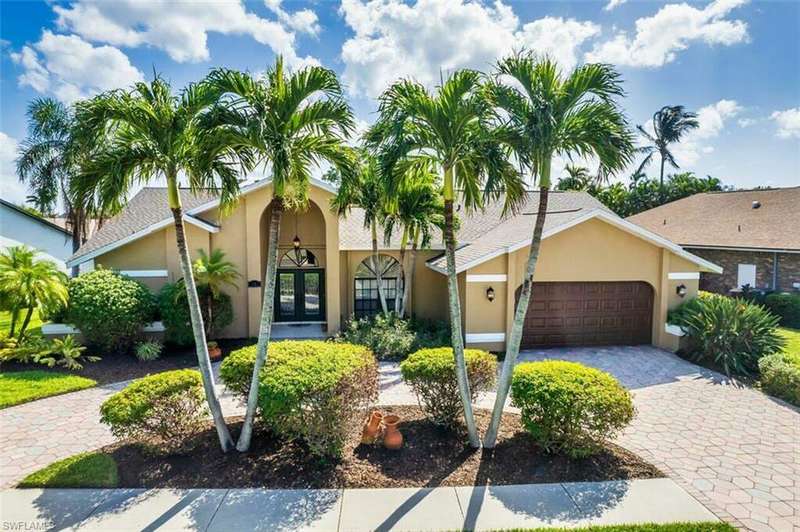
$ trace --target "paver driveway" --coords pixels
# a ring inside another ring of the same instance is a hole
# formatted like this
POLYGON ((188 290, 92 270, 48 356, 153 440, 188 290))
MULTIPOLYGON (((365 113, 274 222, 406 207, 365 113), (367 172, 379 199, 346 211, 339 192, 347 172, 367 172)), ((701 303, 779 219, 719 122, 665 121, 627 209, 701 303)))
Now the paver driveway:
POLYGON ((620 438, 619 443, 658 466, 724 520, 752 530, 800 530, 800 411, 750 388, 735 386, 721 375, 689 363, 670 353, 652 347, 616 348, 555 349, 525 352, 522 356, 525 360, 556 358, 580 362, 610 372, 633 392, 638 413, 633 423, 620 438))

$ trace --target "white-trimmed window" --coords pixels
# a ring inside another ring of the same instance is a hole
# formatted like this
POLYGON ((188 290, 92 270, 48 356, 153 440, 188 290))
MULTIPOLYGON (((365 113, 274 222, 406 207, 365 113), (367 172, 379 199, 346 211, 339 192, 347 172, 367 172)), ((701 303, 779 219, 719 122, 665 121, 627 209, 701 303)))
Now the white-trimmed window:
MULTIPOLYGON (((372 256, 363 260, 356 269, 354 283, 354 313, 357 318, 373 316, 381 312, 376 273, 372 264, 372 256)), ((388 308, 394 309, 395 298, 402 297, 403 288, 402 269, 398 261, 391 256, 380 254, 378 258, 378 267, 381 271, 382 285, 388 308)))
POLYGON ((737 287, 740 288, 746 285, 752 288, 756 288, 756 265, 752 264, 738 264, 737 281, 737 287))

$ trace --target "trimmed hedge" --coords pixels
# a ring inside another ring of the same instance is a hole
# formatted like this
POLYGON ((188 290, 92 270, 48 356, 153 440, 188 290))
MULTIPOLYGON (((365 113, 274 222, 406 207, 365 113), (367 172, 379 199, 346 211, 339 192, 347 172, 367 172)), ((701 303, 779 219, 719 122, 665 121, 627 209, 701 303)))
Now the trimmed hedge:
POLYGON ((69 281, 69 305, 67 313, 67 321, 78 328, 88 343, 107 351, 129 351, 144 325, 152 321, 155 310, 155 298, 143 284, 107 269, 97 269, 74 278, 69 281))
MULTIPOLYGON (((456 375, 456 368, 453 350, 451 347, 443 347, 419 350, 409 356, 400 366, 403 378, 417 395, 421 407, 433 422, 440 425, 452 427, 456 424, 463 411, 456 375)), ((464 353, 471 395, 473 402, 479 393, 490 390, 495 381, 497 361, 491 353, 476 349, 465 349, 464 353)))
MULTIPOLYGON (((289 439, 299 439, 305 442, 312 454, 322 457, 336 458, 341 456, 347 435, 362 421, 366 410, 378 397, 378 372, 375 357, 366 346, 320 341, 284 341, 270 343, 267 362, 260 376, 259 405, 262 422, 277 434, 289 439)), ((246 400, 255 359, 256 346, 250 346, 231 353, 223 362, 220 369, 221 380, 236 394, 246 400)))
POLYGON ((795 294, 773 293, 765 297, 764 303, 768 310, 780 318, 780 324, 787 327, 796 328, 800 328, 800 295, 795 294))
POLYGON ((578 363, 555 360, 521 363, 514 370, 511 389, 512 404, 520 408, 523 425, 537 443, 548 452, 565 453, 572 457, 584 457, 598 452, 605 441, 613 439, 634 418, 635 410, 630 393, 610 374, 578 363))
POLYGON ((201 375, 197 370, 184 369, 155 374, 136 380, 121 391, 110 397, 101 406, 101 422, 110 426, 112 433, 119 438, 128 438, 161 451, 170 452, 181 450, 186 447, 188 439, 198 431, 207 414, 201 375))
POLYGON ((760 381, 763 389, 768 393, 800 407, 800 353, 778 353, 761 358, 759 362, 759 368, 761 375, 760 381))

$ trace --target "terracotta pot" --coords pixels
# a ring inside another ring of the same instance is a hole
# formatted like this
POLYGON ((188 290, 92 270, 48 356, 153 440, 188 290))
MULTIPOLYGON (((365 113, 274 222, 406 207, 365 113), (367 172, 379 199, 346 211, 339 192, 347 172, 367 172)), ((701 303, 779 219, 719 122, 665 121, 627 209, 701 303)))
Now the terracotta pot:
POLYGON ((222 352, 220 347, 218 346, 211 346, 208 348, 210 359, 213 361, 220 360, 222 357, 222 352))
POLYGON ((383 415, 381 412, 376 410, 371 413, 364 426, 362 433, 362 443, 367 444, 372 444, 377 440, 380 434, 383 415))
POLYGON ((397 450, 401 448, 403 444, 403 438, 402 433, 397 429, 400 422, 400 416, 393 414, 388 414, 384 416, 383 420, 385 431, 383 439, 384 445, 387 449, 393 450, 397 450))

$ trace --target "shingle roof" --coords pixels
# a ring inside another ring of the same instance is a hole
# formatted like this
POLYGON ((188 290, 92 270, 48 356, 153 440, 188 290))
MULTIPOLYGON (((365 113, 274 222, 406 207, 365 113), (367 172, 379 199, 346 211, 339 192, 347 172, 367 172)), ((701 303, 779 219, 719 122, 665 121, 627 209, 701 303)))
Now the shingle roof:
POLYGON ((703 193, 669 203, 633 216, 629 220, 685 247, 700 246, 779 250, 800 250, 800 187, 777 189, 703 193), (759 202, 759 208, 753 208, 754 202, 759 202))
MULTIPOLYGON (((73 261, 103 247, 133 235, 172 216, 168 203, 166 188, 143 188, 133 197, 119 214, 104 222, 102 226, 69 260, 73 261)), ((188 210, 210 201, 214 198, 210 193, 202 192, 195 195, 186 189, 181 189, 180 193, 184 210, 188 210)))

